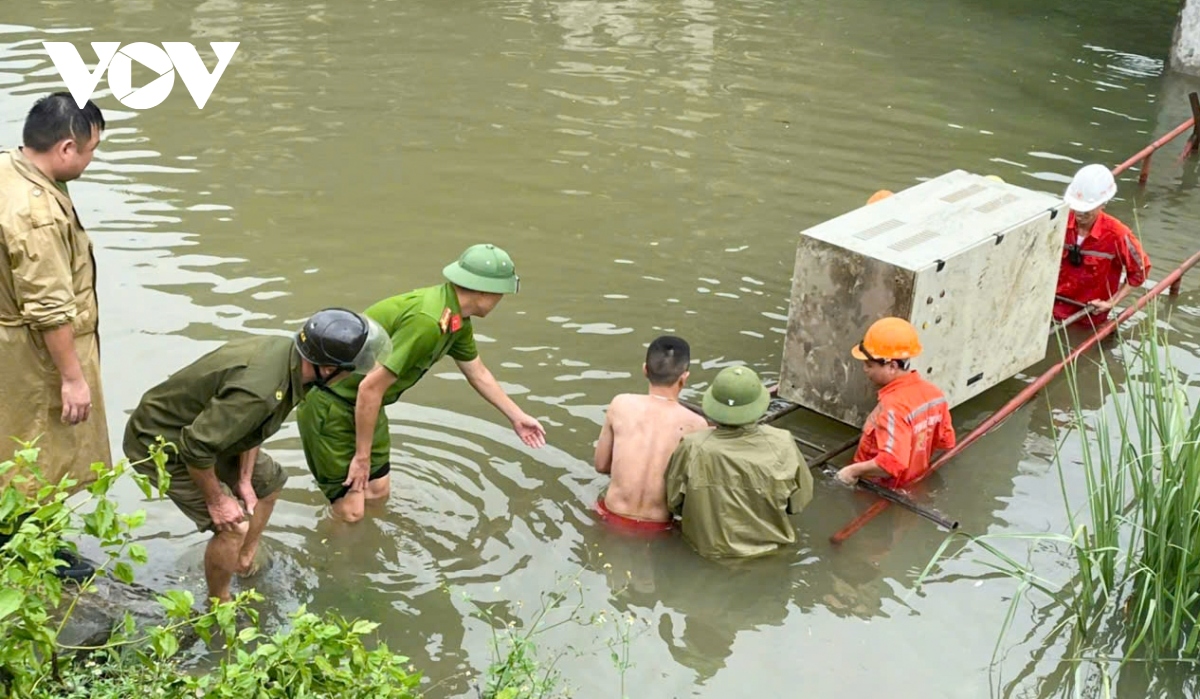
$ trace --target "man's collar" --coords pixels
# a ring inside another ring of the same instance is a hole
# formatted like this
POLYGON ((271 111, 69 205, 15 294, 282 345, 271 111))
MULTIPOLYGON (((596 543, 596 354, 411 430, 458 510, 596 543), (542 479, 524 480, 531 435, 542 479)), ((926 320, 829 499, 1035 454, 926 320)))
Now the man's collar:
POLYGON ((744 425, 736 426, 730 426, 717 424, 714 433, 721 436, 732 437, 742 436, 759 430, 760 425, 756 422, 744 425))
POLYGON ((453 314, 458 315, 462 314, 461 306, 454 285, 448 281, 443 284, 446 300, 446 307, 450 309, 453 314))
POLYGON ((73 204, 68 194, 65 190, 65 186, 53 180, 36 166, 24 153, 21 148, 15 148, 9 151, 16 171, 29 181, 54 195, 68 212, 73 211, 73 204))
MULTIPOLYGON (((1107 236, 1112 232, 1113 228, 1110 224, 1112 217, 1105 212, 1101 211, 1088 234, 1087 238, 1099 238, 1107 236)), ((1072 211, 1072 216, 1070 220, 1069 230, 1074 231, 1078 236, 1079 226, 1077 217, 1072 211)))
POLYGON ((892 392, 922 380, 918 372, 914 370, 911 370, 891 381, 878 389, 878 395, 882 396, 886 393, 892 392))

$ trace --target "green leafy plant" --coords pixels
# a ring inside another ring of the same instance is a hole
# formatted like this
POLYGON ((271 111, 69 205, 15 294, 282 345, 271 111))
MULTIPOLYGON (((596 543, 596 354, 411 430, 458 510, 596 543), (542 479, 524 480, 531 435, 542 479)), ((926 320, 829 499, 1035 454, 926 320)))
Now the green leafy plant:
MULTIPOLYGON (((41 699, 76 697, 112 699, 134 696, 193 697, 200 699, 252 698, 363 699, 411 699, 421 677, 403 656, 394 653, 382 642, 369 651, 363 641, 378 628, 374 622, 346 619, 332 612, 320 617, 301 607, 291 615, 289 628, 266 636, 257 628, 258 617, 250 603, 263 599, 253 590, 242 591, 231 601, 197 613, 189 591, 169 591, 158 597, 167 618, 164 624, 139 631, 128 613, 107 644, 86 648, 63 646, 58 638, 80 600, 95 589, 95 576, 79 585, 62 582, 55 574, 58 550, 75 548, 68 540, 83 533, 98 539, 106 557, 95 572, 130 584, 134 578, 132 564, 148 559, 144 548, 132 542, 131 532, 145 521, 144 511, 120 515, 108 494, 115 480, 130 470, 127 462, 92 467, 98 479, 87 488, 88 496, 74 506, 66 504, 74 482, 44 483, 37 464, 38 450, 32 443, 23 443, 12 459, 0 464, 0 475, 16 475, 0 496, 0 532, 12 537, 0 550, 0 639, 0 698, 41 699), (181 633, 191 630, 211 647, 219 640, 224 647, 219 663, 207 672, 189 672, 180 663, 181 633)), ((164 469, 166 444, 159 443, 150 456, 157 466, 162 490, 170 483, 164 469)), ((150 480, 135 471, 130 473, 144 493, 151 497, 150 480)))
MULTIPOLYGON (((37 465, 39 450, 33 442, 18 442, 20 447, 10 460, 0 463, 0 477, 12 476, 11 482, 0 494, 0 532, 11 537, 0 553, 0 637, 6 640, 0 647, 0 691, 20 696, 33 692, 47 679, 59 677, 60 651, 56 641, 81 596, 93 591, 94 577, 74 587, 73 593, 54 572, 66 563, 57 557, 60 550, 77 551, 72 539, 84 533, 98 539, 107 557, 94 575, 110 574, 119 579, 131 583, 134 573, 129 561, 143 563, 148 559, 145 548, 133 542, 131 532, 145 521, 144 511, 120 515, 106 493, 129 466, 124 461, 111 468, 99 463, 91 465, 97 479, 86 488, 89 496, 70 506, 67 499, 78 482, 68 478, 57 484, 46 483, 37 465), (63 609, 65 595, 69 596, 57 624, 53 623, 52 614, 63 609), (88 503, 92 510, 78 517, 88 503)), ((148 478, 133 472, 134 479, 148 496, 151 491, 148 478)), ((160 465, 166 462, 160 451, 154 457, 160 465)))
POLYGON ((152 696, 181 696, 226 699, 253 697, 260 699, 308 698, 313 699, 367 698, 411 699, 420 680, 404 656, 393 654, 384 643, 368 651, 362 640, 378 626, 368 621, 348 621, 333 612, 321 618, 301 607, 291 615, 291 628, 266 637, 253 625, 237 629, 236 612, 249 609, 248 603, 262 598, 249 591, 197 618, 190 613, 191 598, 186 592, 163 601, 173 617, 188 617, 187 622, 210 640, 215 629, 226 639, 224 655, 215 670, 196 674, 186 672, 175 662, 179 647, 175 627, 157 627, 148 631, 132 652, 119 653, 114 644, 105 648, 105 662, 90 661, 70 671, 52 692, 32 695, 38 699, 67 696, 113 698, 149 691, 152 696))
POLYGON ((632 615, 612 615, 603 611, 586 614, 581 572, 560 579, 554 588, 540 593, 538 608, 526 624, 501 618, 496 604, 478 605, 472 615, 489 623, 492 629, 491 647, 492 660, 484 676, 482 686, 475 686, 480 699, 556 699, 571 695, 558 668, 561 661, 570 654, 591 655, 606 647, 619 677, 619 697, 626 698, 626 673, 632 665, 629 652, 638 620, 632 615), (611 623, 617 631, 614 635, 599 637, 596 643, 579 649, 569 645, 559 647, 547 657, 540 651, 538 638, 557 628, 571 624, 594 630, 606 627, 611 623))
POLYGON ((243 628, 235 637, 229 628, 223 628, 224 635, 230 639, 225 658, 217 670, 188 685, 188 690, 202 692, 205 697, 232 699, 249 696, 284 699, 292 697, 408 699, 421 679, 408 665, 408 657, 393 654, 383 642, 370 652, 365 648, 362 639, 379 625, 363 620, 349 621, 332 612, 321 617, 309 612, 303 605, 291 615, 291 629, 264 638, 254 627, 243 628))

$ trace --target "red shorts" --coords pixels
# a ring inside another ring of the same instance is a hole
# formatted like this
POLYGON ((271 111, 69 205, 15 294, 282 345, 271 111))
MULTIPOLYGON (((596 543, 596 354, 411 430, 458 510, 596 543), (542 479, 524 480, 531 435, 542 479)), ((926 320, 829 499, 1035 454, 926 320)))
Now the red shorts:
POLYGON ((675 527, 673 521, 657 521, 637 519, 621 515, 613 512, 606 506, 603 494, 597 500, 595 506, 596 512, 605 523, 612 528, 627 533, 648 536, 659 535, 671 532, 675 527))

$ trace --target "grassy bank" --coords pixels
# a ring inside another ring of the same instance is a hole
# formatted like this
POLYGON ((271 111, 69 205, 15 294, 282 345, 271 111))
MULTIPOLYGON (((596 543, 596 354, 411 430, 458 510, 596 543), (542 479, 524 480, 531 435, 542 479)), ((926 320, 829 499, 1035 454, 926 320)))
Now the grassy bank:
MULTIPOLYGON (((191 593, 171 590, 157 598, 164 608, 164 624, 148 629, 135 629, 129 614, 104 646, 83 648, 64 646, 58 639, 80 602, 95 591, 95 576, 81 585, 58 579, 56 552, 83 534, 98 539, 105 555, 95 574, 133 583, 133 564, 147 561, 147 550, 133 542, 133 533, 145 520, 144 512, 121 514, 108 494, 114 482, 128 471, 148 497, 152 494, 150 483, 123 461, 112 468, 94 465, 98 480, 87 488, 87 497, 67 499, 72 482, 51 485, 39 480, 38 449, 28 444, 0 465, 0 474, 18 473, 17 482, 35 479, 33 492, 27 495, 10 485, 0 495, 0 531, 13 537, 0 551, 0 639, 0 696, 26 699, 73 698, 114 699, 134 696, 218 698, 349 697, 412 698, 421 676, 408 667, 408 659, 379 644, 369 650, 364 643, 377 626, 365 620, 346 620, 332 612, 319 616, 301 608, 293 613, 288 630, 268 635, 259 630, 252 602, 262 599, 252 590, 240 593, 232 602, 197 611, 191 593), (218 664, 207 672, 191 672, 180 664, 181 638, 198 637, 221 654, 218 664)), ((161 451, 152 457, 162 463, 161 451)))

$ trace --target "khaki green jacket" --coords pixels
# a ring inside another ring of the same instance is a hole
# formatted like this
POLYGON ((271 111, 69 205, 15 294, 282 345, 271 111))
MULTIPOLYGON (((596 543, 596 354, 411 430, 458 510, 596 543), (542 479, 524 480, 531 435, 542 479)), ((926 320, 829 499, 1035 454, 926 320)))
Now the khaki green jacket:
MULTIPOLYGON (((81 482, 75 491, 96 479, 90 468, 93 462, 111 463, 111 454, 101 382, 95 264, 91 241, 80 222, 69 195, 31 164, 18 150, 0 151, 0 246, 4 263, 0 265, 0 385, 4 389, 0 406, 0 439, 11 445, 10 436, 29 441, 39 436, 40 462, 44 475, 53 483, 68 475, 81 482), (90 391, 92 406, 88 421, 71 427, 62 422, 61 377, 45 345, 42 332, 70 322, 75 336, 75 350, 90 391)), ((11 457, 9 446, 0 450, 0 461, 11 457)), ((7 479, 0 479, 0 487, 7 485, 7 479)))
POLYGON ((669 510, 682 517, 682 535, 701 555, 712 558, 757 556, 795 542, 795 532, 787 515, 799 513, 812 499, 813 478, 790 432, 769 426, 752 425, 738 428, 718 427, 686 435, 671 457, 666 474, 666 493, 669 510))
MULTIPOLYGON (((160 436, 177 447, 178 452, 168 451, 169 460, 193 468, 212 468, 219 459, 234 457, 259 445, 276 432, 307 391, 302 379, 301 360, 290 336, 260 336, 231 341, 196 360, 146 392, 128 421, 124 437, 124 451, 133 462, 148 456, 147 446, 160 436)), ((136 466, 140 472, 154 473, 154 466, 136 466)))

